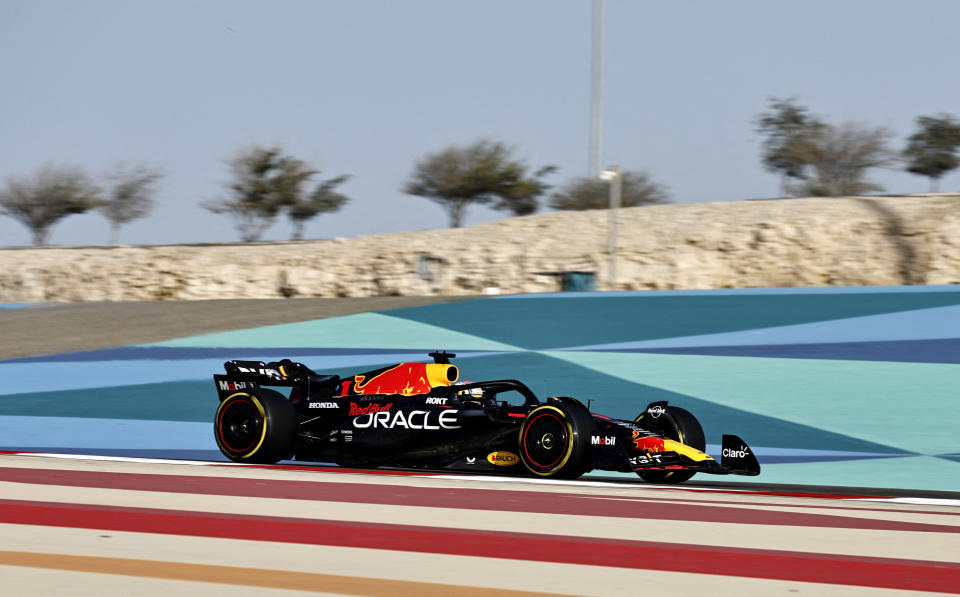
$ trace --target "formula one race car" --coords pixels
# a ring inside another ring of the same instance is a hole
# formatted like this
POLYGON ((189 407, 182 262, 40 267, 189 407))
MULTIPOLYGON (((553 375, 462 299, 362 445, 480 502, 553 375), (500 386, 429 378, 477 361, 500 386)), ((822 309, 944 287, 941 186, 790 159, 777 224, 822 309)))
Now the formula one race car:
POLYGON ((449 361, 454 355, 436 351, 433 363, 409 362, 347 377, 317 374, 299 362, 228 361, 224 365, 227 374, 214 374, 220 401, 214 424, 216 442, 225 456, 240 463, 272 463, 288 459, 334 463, 348 467, 396 467, 525 474, 543 477, 574 478, 594 469, 635 472, 646 481, 658 483, 681 483, 697 473, 757 475, 761 469, 751 449, 735 435, 723 435, 721 462, 706 454, 703 428, 692 414, 665 401, 652 403, 633 421, 616 419, 592 413, 581 401, 567 397, 551 397, 541 402, 525 384, 510 379, 457 384, 459 369, 449 361), (264 386, 292 387, 289 398, 264 386), (522 405, 503 399, 511 394, 523 399, 522 405))

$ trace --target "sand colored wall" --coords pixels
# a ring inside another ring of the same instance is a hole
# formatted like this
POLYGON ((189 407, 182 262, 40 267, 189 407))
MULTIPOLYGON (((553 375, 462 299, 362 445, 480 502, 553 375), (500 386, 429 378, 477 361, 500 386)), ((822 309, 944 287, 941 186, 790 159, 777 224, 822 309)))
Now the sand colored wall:
MULTIPOLYGON (((495 290, 503 294, 557 291, 559 278, 541 273, 574 270, 595 272, 603 289, 608 276, 607 231, 608 213, 602 211, 562 212, 515 218, 465 228, 404 232, 347 239, 239 245, 186 245, 139 247, 9 249, 0 251, 0 302, 174 300, 237 298, 474 294, 495 290)), ((618 252, 618 290, 753 287, 838 286, 960 283, 960 194, 939 194, 883 198, 819 198, 674 205, 621 209, 618 252)))

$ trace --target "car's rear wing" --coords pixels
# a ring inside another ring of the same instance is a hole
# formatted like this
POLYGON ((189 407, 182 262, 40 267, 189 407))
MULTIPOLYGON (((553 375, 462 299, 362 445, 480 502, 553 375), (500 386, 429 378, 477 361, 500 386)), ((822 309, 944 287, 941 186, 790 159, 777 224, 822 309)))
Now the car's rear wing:
POLYGON ((301 363, 284 359, 278 362, 265 363, 261 361, 231 360, 224 363, 225 374, 214 374, 214 379, 220 400, 223 400, 235 392, 265 386, 297 387, 306 395, 310 395, 311 387, 321 386, 328 390, 339 384, 340 378, 335 375, 319 375, 301 363))

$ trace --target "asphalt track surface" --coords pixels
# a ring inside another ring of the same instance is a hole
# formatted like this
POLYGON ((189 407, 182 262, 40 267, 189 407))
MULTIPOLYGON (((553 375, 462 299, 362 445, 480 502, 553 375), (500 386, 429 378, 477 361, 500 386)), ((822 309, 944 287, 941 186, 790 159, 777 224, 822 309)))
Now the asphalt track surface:
MULTIPOLYGON (((612 595, 863 595, 960 593, 960 502, 955 494, 848 490, 721 483, 690 484, 676 488, 607 481, 562 482, 395 471, 357 471, 319 467, 260 467, 190 462, 8 454, 0 456, 0 577, 8 594, 169 594, 239 595, 315 593, 343 595, 522 595, 545 594, 612 595)), ((107 347, 182 335, 419 304, 412 302, 314 304, 298 300, 151 304, 53 305, 0 312, 5 357, 107 347)))
POLYGON ((324 318, 367 312, 441 303, 472 298, 468 297, 397 297, 209 300, 169 302, 51 303, 12 309, 0 309, 0 359, 99 349, 166 340, 191 335, 324 318))

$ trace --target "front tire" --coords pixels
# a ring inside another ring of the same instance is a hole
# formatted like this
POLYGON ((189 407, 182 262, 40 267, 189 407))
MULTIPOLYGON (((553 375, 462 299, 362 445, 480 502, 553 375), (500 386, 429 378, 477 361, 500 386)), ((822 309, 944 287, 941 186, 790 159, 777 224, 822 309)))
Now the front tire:
POLYGON ((540 477, 553 477, 571 479, 579 477, 590 468, 589 436, 592 421, 587 413, 563 403, 555 403, 540 406, 529 412, 520 430, 520 457, 527 470, 540 477))
MULTIPOLYGON (((686 410, 672 405, 667 405, 663 413, 653 425, 649 419, 647 411, 641 414, 633 421, 637 424, 660 433, 669 438, 704 452, 706 447, 704 432, 699 422, 693 414, 686 410)), ((693 471, 642 471, 637 474, 646 482, 661 484, 677 484, 688 480, 697 474, 693 471)))
POLYGON ((232 461, 244 463, 271 464, 289 457, 294 442, 298 424, 294 406, 278 392, 265 389, 256 389, 250 392, 236 392, 222 401, 216 413, 214 429, 215 438, 222 453, 232 461))

